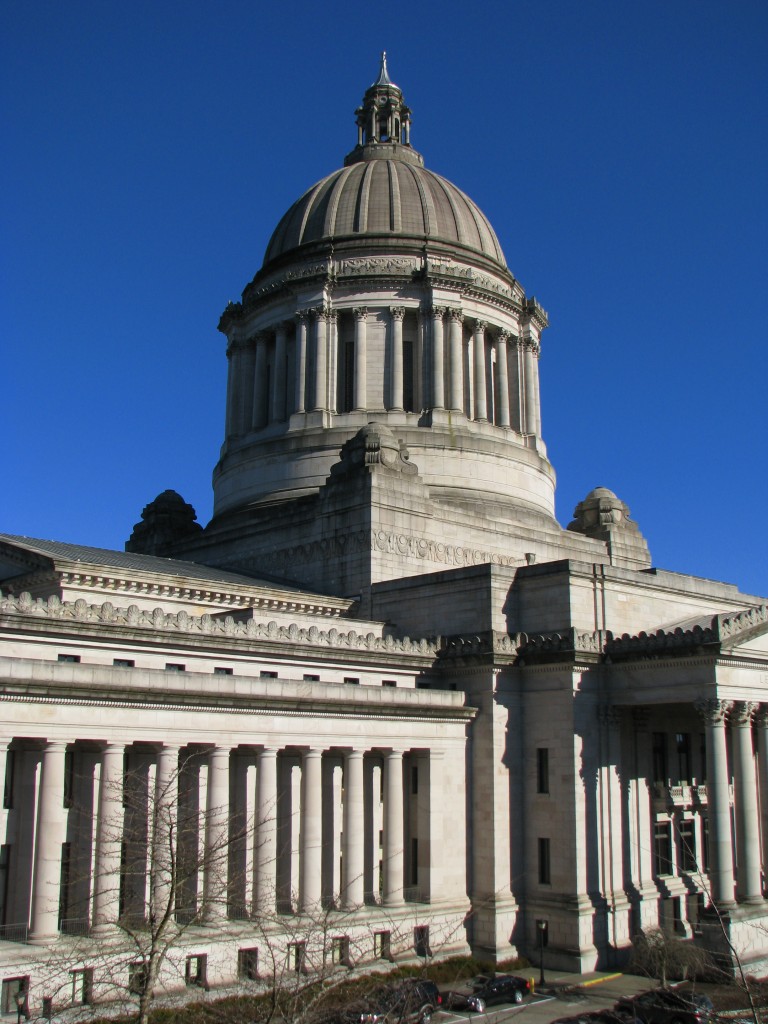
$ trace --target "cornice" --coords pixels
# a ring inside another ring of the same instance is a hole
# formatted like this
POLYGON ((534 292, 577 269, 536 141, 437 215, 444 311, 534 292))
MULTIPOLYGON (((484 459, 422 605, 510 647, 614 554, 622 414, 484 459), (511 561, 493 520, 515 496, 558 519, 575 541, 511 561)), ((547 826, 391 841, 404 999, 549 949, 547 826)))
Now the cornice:
POLYGON ((27 592, 19 596, 3 596, 0 591, 0 625, 15 626, 33 626, 39 622, 73 624, 111 632, 128 629, 134 634, 160 635, 165 643, 199 639, 224 642, 228 645, 239 642, 252 646, 261 643, 298 645, 324 651, 370 653, 378 655, 418 655, 431 661, 437 654, 437 643, 430 639, 395 638, 390 635, 378 636, 371 631, 364 633, 355 630, 321 629, 317 626, 303 627, 295 623, 285 626, 272 621, 264 623, 251 618, 237 622, 233 616, 215 617, 210 614, 193 616, 183 610, 173 613, 159 608, 146 612, 137 606, 117 607, 110 602, 89 605, 83 598, 73 602, 62 602, 57 596, 34 600, 27 592))

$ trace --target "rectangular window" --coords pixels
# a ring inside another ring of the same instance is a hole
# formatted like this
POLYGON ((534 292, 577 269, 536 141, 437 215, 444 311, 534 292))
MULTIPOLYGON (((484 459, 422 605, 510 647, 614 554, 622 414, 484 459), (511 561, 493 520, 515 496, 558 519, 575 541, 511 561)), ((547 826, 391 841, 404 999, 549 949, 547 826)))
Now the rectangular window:
POLYGON ((706 737, 704 733, 702 733, 699 738, 700 754, 700 766, 699 783, 705 783, 707 779, 707 769, 706 746, 706 737))
POLYGON ((418 883, 418 837, 412 837, 411 842, 411 853, 410 876, 410 884, 415 887, 418 883))
POLYGON ((17 995, 22 994, 25 998, 21 1008, 23 1016, 29 1018, 28 1002, 29 984, 29 975, 3 979, 2 986, 1 1009, 3 1014, 18 1014, 19 1006, 17 1002, 17 995))
POLYGON ((57 659, 59 663, 80 663, 81 659, 79 655, 71 654, 63 654, 59 653, 57 659))
POLYGON ((667 755, 667 734, 664 732, 654 732, 652 735, 652 753, 653 781, 667 784, 669 779, 667 755))
POLYGON ((350 941, 348 936, 332 937, 332 947, 331 951, 333 964, 350 966, 350 941))
POLYGON ((418 766, 415 765, 411 767, 411 793, 414 795, 418 794, 419 786, 419 781, 418 766))
POLYGON ((262 670, 259 674, 259 678, 277 679, 279 674, 275 671, 270 671, 262 670))
POLYGON ((297 974, 305 972, 306 964, 306 942, 302 941, 288 943, 289 969, 297 974))
POLYGON ((654 867, 656 875, 670 875, 672 871, 672 858, 671 825, 669 821, 655 822, 654 831, 654 867))
POLYGON ((412 341, 403 340, 403 400, 404 410, 408 412, 415 411, 414 365, 414 346, 412 341))
POLYGON ((709 821, 706 817, 702 819, 702 843, 704 866, 704 871, 709 873, 710 867, 710 854, 709 831, 709 821))
POLYGON ((396 680, 385 679, 387 680, 382 680, 382 687, 396 687, 397 685, 396 680))
POLYGON ((185 982, 187 986, 195 986, 207 989, 207 954, 188 955, 186 959, 185 976, 185 982))
POLYGON ((129 964, 128 971, 128 990, 130 994, 141 996, 145 988, 147 977, 146 965, 142 962, 139 961, 129 964))
POLYGON ((13 749, 8 749, 6 758, 5 773, 3 795, 3 807, 9 809, 13 807, 14 785, 14 781, 16 765, 16 753, 13 749))
POLYGON ((113 658, 113 667, 128 668, 135 668, 135 662, 133 659, 121 658, 113 658))
POLYGON ((387 931, 374 932, 374 956, 378 959, 391 960, 391 931, 387 931))
POLYGON ((550 838, 538 838, 538 876, 539 884, 551 884, 550 846, 550 838))
POLYGON ((59 896, 59 911, 58 922, 59 928, 63 930, 62 923, 69 915, 69 892, 71 869, 71 842, 63 842, 61 846, 60 879, 59 896))
POLYGON ((233 675, 233 669, 229 667, 217 666, 213 669, 213 674, 218 675, 222 675, 229 676, 233 675))
POLYGON ((344 677, 344 683, 350 685, 359 685, 360 681, 359 677, 344 677))
POLYGON ((68 808, 72 808, 74 801, 74 769, 75 765, 74 758, 74 751, 68 749, 65 753, 64 768, 63 791, 63 807, 68 808))
POLYGON ((687 872, 694 872, 698 869, 696 854, 696 836, 695 819, 683 819, 680 823, 679 827, 680 855, 679 859, 681 870, 687 872))
POLYGON ((432 953, 430 945, 430 929, 428 925, 423 925, 419 926, 415 926, 413 931, 414 941, 414 950, 417 956, 424 957, 430 957, 432 953))
POLYGON ((303 676, 303 681, 320 681, 320 676, 316 674, 311 674, 305 673, 303 676))
POLYGON ((186 665, 179 663, 165 663, 165 671, 170 672, 186 672, 186 665))
POLYGON ((8 924, 7 914, 10 868, 11 848, 11 844, 4 844, 0 846, 0 926, 8 924))
POLYGON ((686 733, 676 733, 675 739, 677 758, 678 781, 682 783, 690 782, 691 778, 691 751, 690 734, 686 733))
POLYGON ((354 407, 354 383, 355 357, 354 342, 345 342, 341 347, 341 386, 339 396, 339 411, 344 413, 352 411, 354 407))
POLYGON ((74 970, 70 972, 72 982, 71 991, 71 1002, 73 1006, 82 1005, 88 1005, 92 1002, 93 988, 93 968, 83 968, 74 970))
POLYGON ((258 947, 250 947, 238 949, 238 978, 242 980, 258 980, 259 976, 258 971, 258 947))
POLYGON ((549 794, 549 752, 548 748, 537 748, 537 793, 542 794, 549 794))

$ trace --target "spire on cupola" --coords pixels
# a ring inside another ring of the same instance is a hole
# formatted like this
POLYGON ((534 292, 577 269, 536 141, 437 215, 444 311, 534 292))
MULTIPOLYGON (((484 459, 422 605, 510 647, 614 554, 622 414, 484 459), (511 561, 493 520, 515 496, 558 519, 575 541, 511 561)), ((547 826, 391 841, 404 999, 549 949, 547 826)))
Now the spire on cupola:
POLYGON ((358 132, 357 147, 345 158, 345 165, 379 157, 400 157, 423 165, 423 159, 410 147, 411 110, 404 104, 402 90, 390 79, 387 66, 386 52, 382 52, 379 76, 365 93, 362 104, 355 112, 358 132))

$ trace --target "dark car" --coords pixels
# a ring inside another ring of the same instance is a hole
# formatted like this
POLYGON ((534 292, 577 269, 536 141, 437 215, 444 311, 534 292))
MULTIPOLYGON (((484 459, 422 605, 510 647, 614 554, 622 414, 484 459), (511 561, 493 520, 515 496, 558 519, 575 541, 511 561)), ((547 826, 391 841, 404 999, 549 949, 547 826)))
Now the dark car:
POLYGON ((550 1024, 631 1024, 635 1019, 629 1011, 617 1009, 611 1010, 584 1011, 570 1016, 558 1018, 550 1024))
POLYGON ((523 999, 530 991, 530 985, 527 979, 511 975, 492 975, 478 978, 475 983, 473 992, 470 998, 475 1005, 467 1007, 481 1012, 488 1006, 503 1003, 521 1003, 523 999))
POLYGON ((345 1011, 341 1016, 343 1024, 430 1024, 433 1012, 441 1005, 442 998, 435 983, 426 979, 408 979, 396 985, 383 987, 373 992, 361 1003, 345 1011))
POLYGON ((626 997, 620 999, 616 1005, 616 1010, 620 1013, 625 1013, 644 1024, 702 1024, 708 1020, 713 1010, 713 1003, 705 994, 687 991, 680 992, 668 989, 658 989, 642 993, 632 998, 626 997))

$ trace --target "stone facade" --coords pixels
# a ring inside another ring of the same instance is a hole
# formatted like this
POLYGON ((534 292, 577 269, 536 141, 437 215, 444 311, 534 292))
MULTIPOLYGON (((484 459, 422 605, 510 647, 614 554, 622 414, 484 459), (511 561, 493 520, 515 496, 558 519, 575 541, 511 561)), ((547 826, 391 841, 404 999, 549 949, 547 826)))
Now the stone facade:
POLYGON ((0 781, 0 959, 5 1003, 22 986, 35 1013, 49 997, 57 1007, 88 997, 111 999, 137 967, 120 947, 121 922, 148 922, 163 905, 183 929, 160 978, 160 987, 233 985, 268 954, 303 970, 339 952, 358 963, 471 950, 482 957, 535 954, 539 922, 546 922, 545 964, 569 970, 620 966, 637 931, 662 926, 729 956, 723 929, 748 965, 767 961, 765 889, 768 848, 768 605, 727 585, 652 568, 648 546, 626 505, 606 487, 591 490, 564 531, 554 518, 554 477, 542 438, 537 366, 547 314, 515 281, 487 218, 459 189, 425 169, 410 140, 410 113, 384 64, 357 113, 358 142, 342 167, 305 194, 279 221, 261 270, 221 319, 230 364, 224 444, 214 475, 215 515, 204 529, 182 497, 167 491, 147 505, 123 553, 0 535, 0 781), (168 863, 175 856, 195 866, 181 886, 169 890, 168 863))

